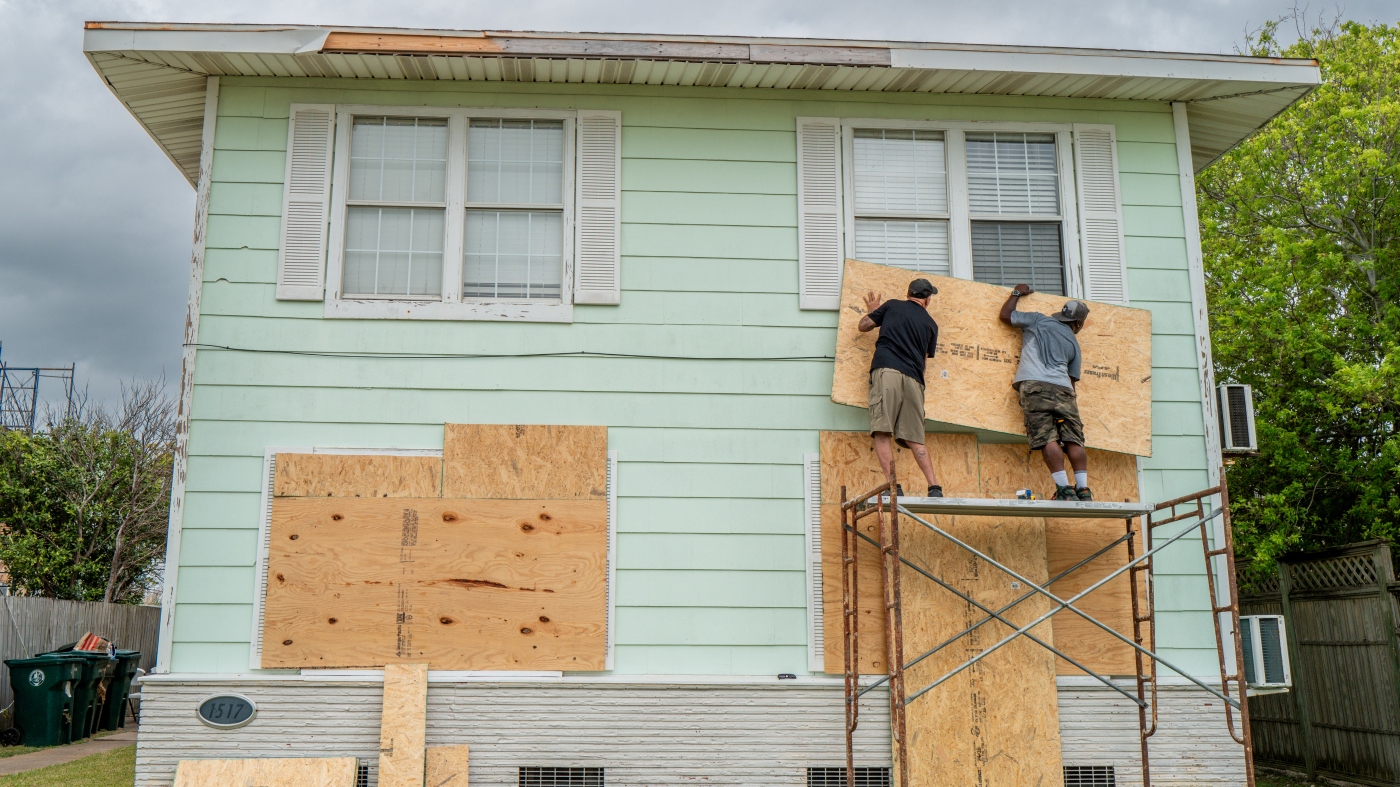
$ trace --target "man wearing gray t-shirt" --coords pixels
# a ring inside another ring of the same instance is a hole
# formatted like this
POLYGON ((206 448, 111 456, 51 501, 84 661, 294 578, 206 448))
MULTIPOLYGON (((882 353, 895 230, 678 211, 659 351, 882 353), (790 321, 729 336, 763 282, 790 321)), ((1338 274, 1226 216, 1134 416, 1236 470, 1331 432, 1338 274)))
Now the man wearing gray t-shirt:
POLYGON ((1040 451, 1056 485, 1055 500, 1092 501, 1092 495, 1087 482, 1087 457, 1084 447, 1083 425, 1077 407, 1076 385, 1081 376, 1082 358, 1076 337, 1089 313, 1087 305, 1077 300, 1067 301, 1058 313, 1052 315, 1016 311, 1019 298, 1034 291, 1027 284, 1017 284, 1000 310, 1001 322, 1022 329, 1022 349, 1013 385, 1018 392, 1030 448, 1040 451), (1072 465, 1075 478, 1072 486, 1064 467, 1066 456, 1072 465))

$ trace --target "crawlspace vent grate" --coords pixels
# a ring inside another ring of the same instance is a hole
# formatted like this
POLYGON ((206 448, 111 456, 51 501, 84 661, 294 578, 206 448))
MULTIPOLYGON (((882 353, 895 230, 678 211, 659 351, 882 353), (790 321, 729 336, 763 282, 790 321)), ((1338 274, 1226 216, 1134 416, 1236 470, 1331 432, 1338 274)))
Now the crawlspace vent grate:
POLYGON ((1116 787, 1116 782, 1114 766, 1067 766, 1063 767, 1065 787, 1116 787))
MULTIPOLYGON (((846 787, 846 769, 842 767, 816 767, 807 769, 807 787, 846 787)), ((854 787, 891 787, 891 769, 887 767, 855 767, 854 772, 854 787)))
POLYGON ((604 787, 604 769, 596 767, 520 767, 518 781, 519 787, 604 787))
POLYGON ((357 765, 355 787, 374 787, 377 786, 377 765, 373 766, 368 762, 361 760, 357 765), (372 770, 376 772, 373 779, 372 778, 372 770))

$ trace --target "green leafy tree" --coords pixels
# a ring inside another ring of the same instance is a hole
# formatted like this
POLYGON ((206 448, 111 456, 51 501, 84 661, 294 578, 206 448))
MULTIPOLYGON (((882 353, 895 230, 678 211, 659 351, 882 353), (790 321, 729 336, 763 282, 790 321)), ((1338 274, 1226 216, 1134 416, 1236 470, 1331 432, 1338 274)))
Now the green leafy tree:
POLYGON ((166 538, 173 449, 173 408, 159 385, 151 382, 124 390, 122 404, 114 413, 100 409, 82 410, 51 424, 45 433, 0 432, 0 558, 15 592, 78 600, 138 603, 156 580, 166 538))
POLYGON ((1300 41, 1280 47, 1277 22, 1265 26, 1249 43, 1253 54, 1316 58, 1326 82, 1203 173, 1198 185, 1217 380, 1254 386, 1260 455, 1239 460, 1228 470, 1241 571, 1245 579, 1272 571, 1275 557, 1286 551, 1335 545, 1368 538, 1400 536, 1400 354, 1400 42, 1400 27, 1381 25, 1300 26, 1300 41))

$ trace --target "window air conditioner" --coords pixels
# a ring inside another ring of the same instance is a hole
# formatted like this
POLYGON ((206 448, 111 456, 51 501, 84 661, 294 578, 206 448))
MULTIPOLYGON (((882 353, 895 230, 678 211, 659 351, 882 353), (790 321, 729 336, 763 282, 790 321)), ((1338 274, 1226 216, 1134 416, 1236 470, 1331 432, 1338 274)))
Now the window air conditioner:
POLYGON ((1287 691, 1291 684, 1291 673, 1287 650, 1284 619, 1278 615, 1240 616, 1240 619, 1246 682, 1249 694, 1263 694, 1287 691))
POLYGON ((1256 453, 1258 449, 1255 428, 1251 386, 1239 384, 1226 384, 1218 386, 1218 410, 1221 433, 1222 448, 1225 453, 1256 453))

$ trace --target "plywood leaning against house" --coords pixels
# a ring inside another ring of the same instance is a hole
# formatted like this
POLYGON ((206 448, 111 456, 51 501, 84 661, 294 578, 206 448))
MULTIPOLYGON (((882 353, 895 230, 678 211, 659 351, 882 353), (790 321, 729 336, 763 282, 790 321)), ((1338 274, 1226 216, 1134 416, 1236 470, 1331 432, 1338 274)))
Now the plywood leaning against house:
POLYGON ((382 787, 424 787, 428 664, 423 663, 385 665, 384 671, 378 784, 382 787))
POLYGON ((444 746, 429 747, 426 751, 426 772, 425 787, 467 787, 468 782, 469 749, 468 745, 448 745, 444 746))
MULTIPOLYGON (((867 434, 852 432, 822 432, 821 452, 824 666, 826 673, 840 674, 843 669, 841 610, 839 511, 839 487, 845 483, 850 495, 879 483, 879 468, 867 434)), ((1039 454, 1031 454, 1023 444, 977 444, 972 435, 929 434, 926 438, 939 478, 949 496, 1012 497, 1011 492, 993 494, 986 490, 1030 488, 1047 498, 1053 487, 1039 454)), ((1067 610, 1051 618, 1057 647, 1099 674, 1131 675, 1134 669, 1132 649, 1067 610)), ((1124 534, 1124 523, 1118 520, 1045 519, 1046 560, 1049 576, 1058 574, 1124 534)), ((879 556, 867 543, 858 552, 861 575, 859 596, 862 673, 885 674, 879 556)), ((1137 500, 1136 460, 1133 456, 1089 449, 1091 482, 1099 500, 1137 500)), ((1131 602, 1129 581, 1123 575, 1090 594, 1077 605, 1126 636, 1131 636, 1131 602)), ((1064 599, 1087 587, 1127 561, 1126 544, 1120 546, 1054 584, 1051 589, 1064 599)), ((908 451, 897 451, 897 475, 908 492, 920 488, 923 478, 908 451)), ((1058 674, 1083 675, 1082 671, 1057 659, 1058 674)), ((918 577, 905 581, 906 590, 914 583, 932 584, 918 577)), ((861 522, 873 539, 873 523, 861 522)))
POLYGON ((356 787, 357 763, 356 757, 343 758, 283 758, 204 760, 182 760, 177 764, 173 787, 243 787, 248 784, 257 787, 356 787))
MULTIPOLYGON (((922 275, 939 288, 928 309, 940 328, 937 356, 927 364, 925 412, 930 420, 990 431, 1024 435, 1023 418, 1016 393, 1011 387, 1021 346, 1020 331, 998 321, 998 312, 1008 293, 1008 288, 953 278, 914 273, 905 269, 848 260, 845 268, 838 327, 832 401, 848 405, 867 407, 870 364, 877 332, 860 333, 856 327, 865 313, 864 296, 867 291, 881 292, 886 299, 904 297, 910 280, 922 275)), ((1107 451, 1151 456, 1151 314, 1144 310, 1089 301, 1091 314, 1078 337, 1083 357, 1083 373, 1077 389, 1087 445, 1107 451)), ((1037 294, 1022 299, 1019 309, 1050 313, 1058 310, 1066 298, 1037 294)))
POLYGON ((591 492, 606 485, 606 430, 601 427, 521 427, 505 425, 448 430, 448 459, 440 475, 458 478, 453 489, 477 493, 471 497, 440 497, 425 463, 375 461, 424 457, 335 456, 333 462, 320 455, 277 456, 263 615, 262 668, 365 668, 406 660, 429 662, 434 669, 599 670, 606 665, 608 500, 591 492), (539 465, 538 456, 553 456, 561 462, 553 475, 522 471, 539 465), (586 449, 556 451, 551 441, 586 449), (517 498, 522 491, 540 495, 534 498, 517 498), (390 474, 381 479, 366 467, 390 474), (516 436, 532 438, 526 446, 516 436))

